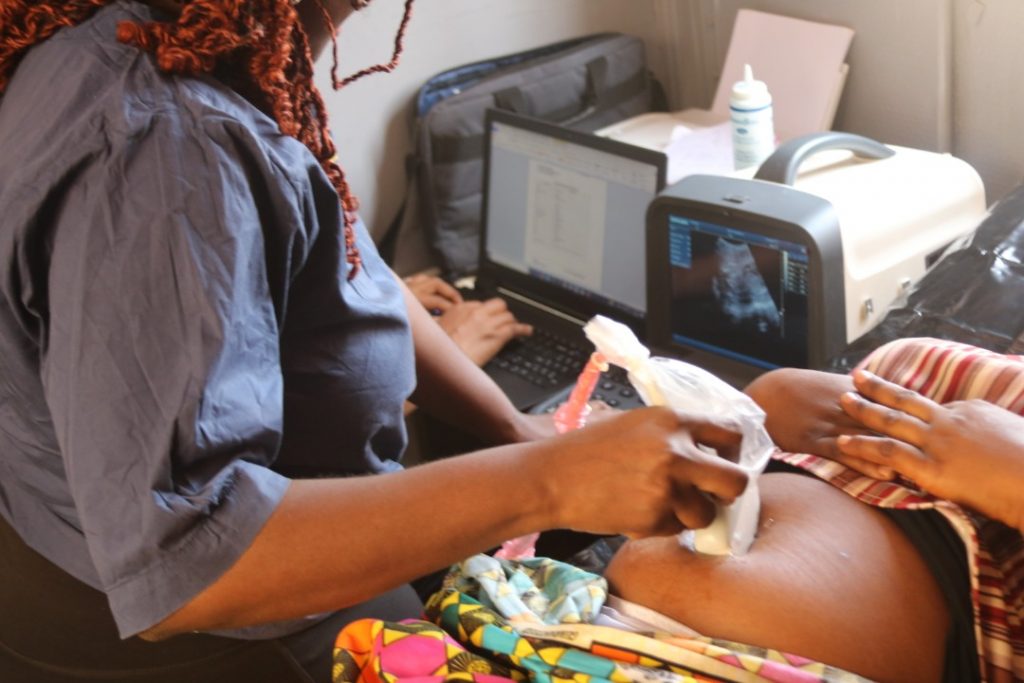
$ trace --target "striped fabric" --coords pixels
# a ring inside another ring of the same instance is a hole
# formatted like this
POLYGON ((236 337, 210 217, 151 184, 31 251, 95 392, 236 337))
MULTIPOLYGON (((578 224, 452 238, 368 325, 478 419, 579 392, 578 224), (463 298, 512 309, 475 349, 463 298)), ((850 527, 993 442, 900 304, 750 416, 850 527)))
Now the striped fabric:
MULTIPOLYGON (((1024 629, 1020 623, 1024 612, 1024 542, 1019 532, 1004 525, 966 511, 947 501, 938 500, 915 488, 911 482, 880 482, 866 477, 840 464, 811 455, 779 453, 777 459, 802 468, 831 483, 862 502, 879 507, 910 509, 935 508, 946 517, 960 536, 968 550, 976 633, 983 670, 991 680, 994 667, 1011 672, 1015 680, 1024 680, 1024 629)), ((934 339, 912 338, 889 343, 870 354, 860 366, 886 379, 919 392, 940 403, 970 399, 983 399, 1020 414, 1024 414, 1024 356, 1007 356, 958 343, 934 339)))

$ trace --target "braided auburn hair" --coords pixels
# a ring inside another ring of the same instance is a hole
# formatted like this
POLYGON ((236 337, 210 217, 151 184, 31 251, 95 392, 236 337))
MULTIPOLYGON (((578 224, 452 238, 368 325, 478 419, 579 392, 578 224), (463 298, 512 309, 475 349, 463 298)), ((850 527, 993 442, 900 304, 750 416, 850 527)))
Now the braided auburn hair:
MULTIPOLYGON (((354 235, 355 212, 359 203, 350 190, 343 171, 336 162, 323 99, 313 81, 313 60, 309 43, 292 0, 174 0, 182 8, 176 20, 140 23, 122 22, 118 29, 118 40, 154 54, 158 67, 167 73, 184 74, 211 73, 217 66, 231 64, 244 82, 255 87, 282 132, 302 142, 311 151, 331 181, 342 203, 347 261, 350 265, 349 280, 358 273, 361 262, 354 235)), ((0 4, 0 94, 1 98, 21 58, 31 47, 47 39, 60 29, 79 24, 113 0, 3 0, 0 4)), ((387 63, 370 67, 339 81, 337 77, 338 58, 336 29, 323 0, 310 0, 316 2, 332 37, 333 59, 331 74, 332 85, 336 90, 370 73, 391 72, 398 64, 414 0, 405 0, 404 14, 395 38, 392 59, 387 63)), ((348 0, 357 11, 369 4, 370 0, 348 0)))

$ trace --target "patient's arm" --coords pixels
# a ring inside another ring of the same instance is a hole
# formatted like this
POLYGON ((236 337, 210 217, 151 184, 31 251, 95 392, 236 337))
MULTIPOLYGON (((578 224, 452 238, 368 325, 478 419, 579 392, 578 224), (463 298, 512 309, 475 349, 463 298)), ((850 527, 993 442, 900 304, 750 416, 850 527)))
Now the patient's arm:
POLYGON ((614 558, 606 573, 613 594, 657 610, 706 635, 795 653, 881 681, 935 681, 940 679, 946 637, 950 622, 945 602, 929 570, 903 533, 881 513, 814 478, 793 474, 767 474, 761 477, 762 509, 758 537, 749 554, 741 557, 714 557, 695 554, 680 547, 674 537, 629 541, 614 558))
POLYGON ((891 469, 865 459, 845 454, 836 446, 839 435, 865 435, 870 433, 863 425, 849 416, 840 405, 840 396, 855 389, 851 376, 804 369, 784 368, 764 374, 751 383, 744 391, 766 412, 765 427, 774 441, 782 450, 793 453, 808 453, 835 460, 876 479, 891 479, 893 475, 891 469))

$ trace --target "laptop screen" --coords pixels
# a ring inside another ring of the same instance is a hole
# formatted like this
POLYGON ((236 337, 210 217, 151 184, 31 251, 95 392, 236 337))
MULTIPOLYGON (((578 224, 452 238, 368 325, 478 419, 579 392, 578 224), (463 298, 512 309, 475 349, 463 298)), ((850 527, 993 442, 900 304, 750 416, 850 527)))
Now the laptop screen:
POLYGON ((483 259, 567 292, 593 305, 592 310, 642 319, 646 309, 645 246, 644 233, 646 209, 664 182, 664 155, 652 151, 500 112, 490 112, 488 162, 485 196, 483 259))

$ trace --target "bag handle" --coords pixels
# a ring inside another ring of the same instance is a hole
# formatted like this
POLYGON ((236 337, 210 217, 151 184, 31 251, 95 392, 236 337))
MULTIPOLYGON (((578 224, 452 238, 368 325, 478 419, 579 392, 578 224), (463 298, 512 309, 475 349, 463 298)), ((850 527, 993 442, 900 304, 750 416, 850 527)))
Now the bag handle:
MULTIPOLYGON (((575 103, 561 110, 549 112, 542 116, 536 114, 528 98, 519 86, 502 89, 491 94, 495 107, 523 115, 536 117, 555 124, 571 127, 600 111, 611 108, 641 92, 651 82, 649 72, 645 70, 639 72, 633 77, 615 86, 609 86, 609 61, 605 55, 592 60, 586 65, 587 77, 582 106, 575 103)), ((483 154, 484 134, 474 135, 453 135, 434 138, 431 143, 431 152, 436 163, 452 163, 481 158, 483 154)))
MULTIPOLYGON (((585 67, 587 72, 585 89, 581 107, 574 106, 569 110, 560 110, 538 117, 548 122, 568 127, 585 119, 601 108, 607 98, 608 88, 608 73, 609 67, 607 57, 602 55, 588 62, 585 67)), ((513 86, 493 93, 494 104, 496 108, 527 116, 537 116, 520 86, 513 86)))
POLYGON ((526 115, 530 114, 529 105, 522 91, 519 87, 511 87, 493 93, 493 99, 496 108, 520 114, 526 115))

